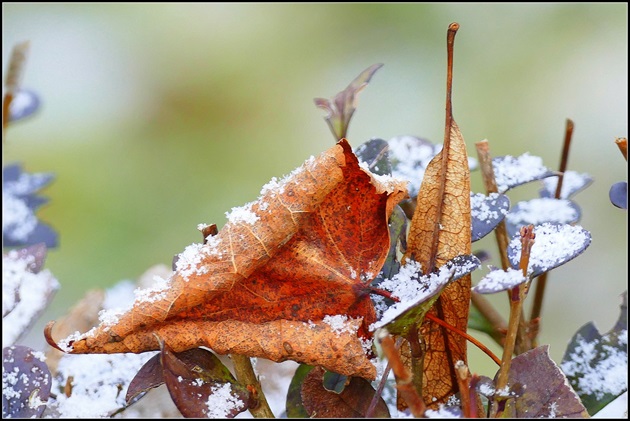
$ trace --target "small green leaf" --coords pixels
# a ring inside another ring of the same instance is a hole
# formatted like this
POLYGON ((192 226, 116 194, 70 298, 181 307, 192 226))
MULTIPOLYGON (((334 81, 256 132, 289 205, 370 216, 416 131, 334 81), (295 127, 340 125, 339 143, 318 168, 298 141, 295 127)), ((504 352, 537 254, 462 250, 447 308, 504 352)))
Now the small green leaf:
POLYGON ((325 110, 329 113, 325 118, 331 131, 335 137, 335 142, 346 137, 349 124, 357 104, 357 96, 367 85, 374 74, 384 64, 374 64, 365 70, 350 83, 345 90, 338 93, 334 98, 332 104, 329 99, 319 98, 314 99, 315 105, 325 110))
POLYGON ((309 416, 303 404, 302 399, 301 391, 303 383, 307 375, 314 367, 304 364, 300 364, 295 373, 290 383, 287 395, 286 410, 287 418, 308 418, 309 416))

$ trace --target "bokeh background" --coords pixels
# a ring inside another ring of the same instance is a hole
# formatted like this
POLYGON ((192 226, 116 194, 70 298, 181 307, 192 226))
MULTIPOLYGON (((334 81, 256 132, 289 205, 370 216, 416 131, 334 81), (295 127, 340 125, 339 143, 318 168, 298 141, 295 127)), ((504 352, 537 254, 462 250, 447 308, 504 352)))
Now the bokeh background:
MULTIPOLYGON (((627 135, 628 97, 627 3, 536 4, 414 3, 282 4, 81 4, 3 3, 3 75, 13 44, 29 39, 32 45, 22 86, 38 91, 44 105, 37 116, 11 126, 3 140, 3 163, 21 161, 29 172, 53 172, 57 178, 43 193, 52 200, 37 215, 60 233, 60 246, 49 253, 46 265, 63 285, 41 323, 62 316, 88 289, 108 287, 124 279, 135 279, 155 263, 167 264, 190 243, 201 241, 197 223, 225 224, 225 212, 257 198, 261 187, 272 177, 280 177, 335 143, 313 97, 332 97, 370 64, 385 63, 362 94, 347 137, 354 147, 371 138, 411 134, 439 143, 443 141, 447 26, 455 21, 461 25, 455 44, 453 110, 472 157, 475 142, 488 138, 493 156, 531 154, 541 156, 548 168, 558 168, 566 118, 576 122, 568 169, 591 174, 596 182, 574 198, 584 211, 581 224, 592 233, 592 244, 582 256, 551 272, 543 312, 541 343, 551 344, 551 356, 559 361, 572 334, 591 319, 603 332, 611 328, 619 313, 620 295, 627 287, 627 213, 612 206, 607 197, 611 184, 627 179, 627 166, 613 140, 627 135)), ((492 364, 472 348, 472 371, 493 376, 492 364)), ((524 187, 511 192, 512 203, 534 196, 537 187, 524 187)), ((493 237, 473 245, 496 255, 493 237)), ((483 192, 480 173, 473 173, 473 191, 483 192)), ((493 299, 507 317, 506 297, 502 295, 493 299)))

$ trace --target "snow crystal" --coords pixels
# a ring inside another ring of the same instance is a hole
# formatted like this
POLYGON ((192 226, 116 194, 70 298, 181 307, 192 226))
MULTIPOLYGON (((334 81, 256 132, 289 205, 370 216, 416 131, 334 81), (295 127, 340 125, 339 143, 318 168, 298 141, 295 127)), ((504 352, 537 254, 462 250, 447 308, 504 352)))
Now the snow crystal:
POLYGON ((409 193, 412 198, 418 194, 425 170, 431 160, 438 152, 438 148, 429 143, 423 143, 420 139, 410 136, 399 136, 393 138, 388 141, 389 147, 389 157, 392 164, 392 176, 401 179, 409 181, 409 193))
POLYGON ((493 168, 498 191, 503 193, 512 187, 518 185, 534 180, 549 171, 543 164, 542 159, 537 156, 533 156, 528 153, 524 154, 516 158, 509 155, 493 159, 493 168))
POLYGON ((230 223, 240 223, 253 224, 260 219, 252 210, 252 207, 255 202, 251 202, 239 207, 233 207, 231 211, 225 213, 227 218, 230 223))
POLYGON ((134 290, 135 302, 139 303, 144 302, 151 303, 162 299, 166 297, 166 293, 170 285, 170 279, 164 279, 159 276, 154 276, 153 279, 154 282, 152 286, 148 288, 139 288, 134 290))
MULTIPOLYGON (((602 346, 607 358, 601 359, 602 355, 596 349, 597 341, 589 342, 580 335, 575 349, 561 365, 563 372, 568 376, 577 376, 578 392, 584 394, 593 395, 598 399, 602 399, 605 394, 617 395, 628 389, 628 361, 627 352, 615 347, 607 345, 602 346)), ((627 330, 623 330, 618 336, 619 344, 627 348, 627 330)), ((604 335, 601 340, 606 341, 610 335, 604 335)))
POLYGON ((487 294, 494 293, 510 289, 522 283, 526 282, 529 278, 524 277, 521 270, 519 269, 508 268, 506 271, 502 270, 493 270, 483 277, 476 286, 472 288, 473 291, 478 293, 487 294))
POLYGON ((409 183, 409 180, 398 175, 381 175, 374 173, 373 174, 369 168, 369 165, 365 162, 360 162, 359 166, 365 171, 386 190, 394 190, 399 183, 409 183))
POLYGON ((13 344, 30 326, 33 321, 45 308, 53 292, 59 288, 59 283, 49 270, 45 269, 35 274, 29 270, 29 265, 33 263, 34 256, 28 256, 21 258, 16 250, 11 250, 2 259, 3 284, 2 304, 3 320, 2 339, 3 347, 13 344))
MULTIPOLYGON (((563 174, 563 180, 561 189, 560 198, 565 199, 574 193, 582 189, 592 182, 592 178, 586 173, 578 173, 574 171, 565 171, 563 174)), ((559 178, 558 176, 544 178, 542 181, 544 188, 550 196, 555 196, 555 191, 556 191, 559 178)))
POLYGON ((148 359, 154 356, 156 352, 147 352, 140 354, 102 354, 80 355, 63 355, 59 362, 57 370, 58 374, 53 380, 53 390, 62 390, 69 378, 71 378, 72 392, 70 396, 58 392, 55 401, 48 403, 58 410, 60 418, 102 418, 125 406, 125 392, 131 380, 148 359))
POLYGON ((323 322, 329 325, 332 331, 336 333, 338 336, 344 332, 355 333, 357 328, 353 326, 349 322, 348 316, 344 315, 327 315, 323 318, 323 322))
POLYGON ((220 386, 215 386, 211 388, 212 393, 210 394, 206 403, 208 408, 207 415, 208 418, 225 418, 234 410, 238 410, 244 407, 244 403, 242 401, 232 394, 231 383, 225 383, 220 386))
POLYGON ((2 227, 3 233, 10 233, 11 239, 18 241, 24 242, 37 226, 38 222, 37 218, 34 213, 23 199, 8 192, 3 191, 2 198, 2 227))
POLYGON ((186 281, 192 274, 201 275, 207 273, 208 269, 206 266, 202 266, 202 263, 205 257, 214 251, 219 240, 215 237, 210 238, 206 244, 194 243, 186 247, 183 252, 179 254, 176 264, 176 270, 186 281))
MULTIPOLYGON (((535 240, 530 253, 528 274, 533 273, 533 267, 539 268, 542 272, 555 267, 569 256, 573 256, 578 254, 580 250, 590 243, 590 234, 580 226, 560 225, 545 223, 535 227, 534 231, 535 235, 535 240)), ((514 250, 516 255, 520 257, 521 245, 520 235, 516 235, 510 242, 509 249, 514 250)))
POLYGON ((521 226, 531 224, 537 225, 545 222, 566 223, 572 223, 577 221, 579 217, 578 213, 571 200, 548 198, 537 198, 531 200, 518 202, 512 210, 507 216, 507 221, 516 226, 521 226))
MULTIPOLYGON (((487 196, 481 193, 471 194, 470 200, 471 212, 471 216, 476 219, 484 221, 489 224, 500 218, 497 210, 492 210, 492 206, 496 206, 496 200, 501 196, 497 193, 491 193, 487 196), (489 203, 487 199, 491 200, 489 203)), ((507 214, 507 209, 500 209, 503 214, 507 214)))
POLYGON ((426 276, 421 276, 421 265, 413 260, 409 260, 393 278, 383 280, 379 285, 380 288, 391 292, 393 297, 397 297, 400 301, 395 303, 386 310, 379 321, 370 326, 370 330, 373 331, 389 323, 405 311, 432 295, 442 287, 447 284, 452 277, 454 271, 443 265, 438 272, 430 274, 426 276))

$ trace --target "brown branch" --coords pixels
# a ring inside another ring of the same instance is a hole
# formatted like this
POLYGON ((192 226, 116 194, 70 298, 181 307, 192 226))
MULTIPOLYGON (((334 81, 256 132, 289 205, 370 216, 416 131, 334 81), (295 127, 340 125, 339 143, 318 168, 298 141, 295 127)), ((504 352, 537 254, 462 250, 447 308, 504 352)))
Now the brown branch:
POLYGON ((258 418, 276 418, 269 406, 259 381, 254 371, 249 357, 243 355, 231 354, 231 358, 233 362, 235 371, 236 377, 240 384, 248 388, 254 394, 254 398, 257 403, 258 404, 253 407, 248 408, 253 417, 258 418))
POLYGON ((413 382, 413 378, 411 374, 406 368, 398 352, 393 339, 386 330, 382 329, 377 332, 377 339, 379 340, 381 347, 393 370, 396 381, 397 389, 403 399, 404 399, 412 413, 416 417, 423 417, 426 410, 426 407, 421 397, 414 386, 413 382))

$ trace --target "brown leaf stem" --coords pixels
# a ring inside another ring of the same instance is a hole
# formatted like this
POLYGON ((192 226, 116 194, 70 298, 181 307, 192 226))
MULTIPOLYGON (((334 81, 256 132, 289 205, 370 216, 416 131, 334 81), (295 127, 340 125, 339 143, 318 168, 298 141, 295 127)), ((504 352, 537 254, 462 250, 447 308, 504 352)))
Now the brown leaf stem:
POLYGON ((4 140, 4 132, 10 121, 10 106, 13 99, 19 88, 24 71, 27 56, 30 44, 29 41, 25 41, 16 45, 13 47, 5 80, 5 94, 3 100, 2 116, 3 138, 4 140))
MULTIPOLYGON (((527 294, 528 287, 528 283, 516 286, 510 290, 510 312, 506 337, 501 364, 497 378, 496 385, 496 389, 499 395, 506 390, 508 383, 508 376, 515 347, 517 334, 519 328, 523 302, 527 294)), ((521 251, 520 268, 524 276, 527 277, 527 273, 531 248, 533 246, 535 237, 533 224, 521 228, 520 232, 522 248, 521 251)), ((495 416, 498 409, 498 402, 502 399, 498 396, 493 403, 491 413, 493 410, 495 416)))
MULTIPOLYGON (((375 409, 378 403, 388 379, 389 373, 391 370, 391 364, 389 359, 382 375, 381 379, 377 388, 370 404, 365 414, 365 418, 373 418, 375 409)), ((396 350, 399 350, 404 338, 398 337, 396 341, 395 346, 396 350)))
POLYGON ((413 384, 413 378, 410 372, 406 369, 404 364, 401 359, 393 339, 386 330, 382 330, 377 333, 377 337, 380 343, 384 353, 390 364, 394 373, 396 381, 397 389, 407 404, 412 413, 416 417, 423 417, 426 408, 424 403, 413 384))
MULTIPOLYGON (((475 144, 478 156, 479 163, 485 188, 487 194, 496 193, 498 192, 492 164, 492 159, 489 148, 489 142, 485 139, 475 144)), ((506 270, 511 267, 507 253, 509 243, 509 239, 505 220, 502 220, 494 230, 497 242, 502 268, 506 270)), ((519 354, 532 348, 523 323, 517 332, 517 346, 516 353, 519 354)), ((525 320, 524 313, 521 308, 520 320, 525 320)), ((485 316, 487 314, 481 313, 485 316)), ((500 332, 503 330, 497 330, 500 332)))
POLYGON ((616 138, 615 141, 619 149, 626 160, 627 162, 627 138, 616 138))
POLYGON ((249 357, 244 355, 230 354, 234 365, 236 378, 244 386, 245 386, 253 392, 254 398, 257 404, 248 409, 254 418, 275 418, 274 414, 269 406, 259 381, 254 371, 249 357))
POLYGON ((471 374, 466 364, 462 361, 457 361, 455 364, 455 368, 457 375, 457 380, 460 393, 460 398, 463 416, 466 418, 476 418, 477 416, 476 400, 473 400, 475 396, 474 394, 470 393, 471 387, 470 380, 471 382, 471 374))

